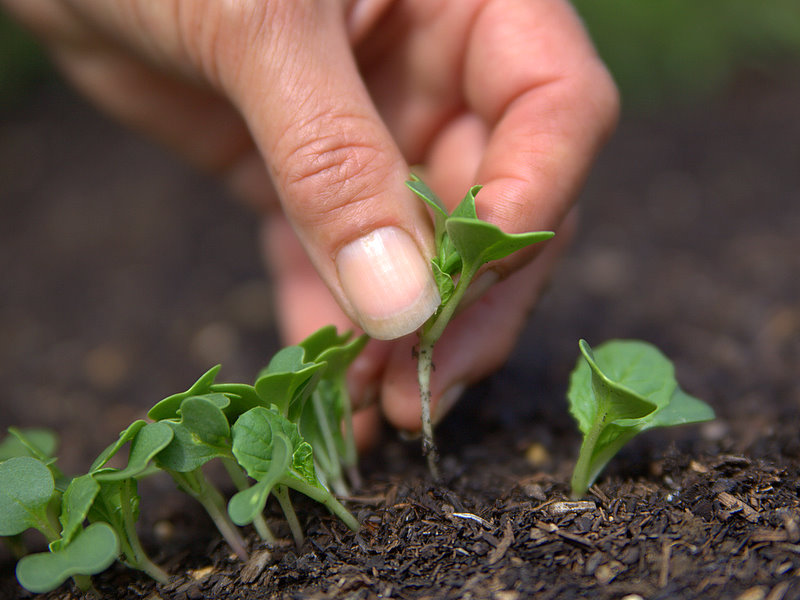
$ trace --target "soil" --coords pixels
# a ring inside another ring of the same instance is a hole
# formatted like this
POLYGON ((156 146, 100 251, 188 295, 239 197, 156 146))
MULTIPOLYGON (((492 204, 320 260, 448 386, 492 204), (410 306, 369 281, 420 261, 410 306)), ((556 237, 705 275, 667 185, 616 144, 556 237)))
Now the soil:
MULTIPOLYGON (((364 525, 356 535, 314 505, 305 505, 307 539, 300 549, 285 541, 267 549, 251 535, 251 560, 245 565, 232 557, 197 506, 160 479, 148 484, 143 501, 142 536, 154 559, 173 575, 165 587, 119 565, 94 578, 103 597, 148 600, 291 598, 599 598, 726 598, 772 600, 800 598, 800 206, 800 77, 791 72, 785 77, 744 76, 726 96, 706 105, 644 117, 626 117, 598 164, 583 197, 583 229, 530 322, 513 357, 501 372, 474 388, 438 431, 445 482, 435 485, 427 475, 416 444, 387 431, 380 447, 363 461, 364 487, 346 502, 364 525), (638 337, 655 343, 675 361, 681 386, 713 405, 719 418, 705 425, 649 432, 618 454, 581 504, 568 502, 568 480, 580 439, 563 396, 581 336, 594 345, 612 337, 638 337)), ((66 472, 79 472, 118 432, 160 398, 187 386, 212 363, 223 362, 222 380, 248 380, 278 346, 269 308, 270 292, 256 254, 256 221, 212 182, 101 117, 57 83, 38 91, 28 104, 0 115, 0 270, 0 426, 53 426, 62 436, 61 465, 66 472)), ((0 598, 31 598, 15 583, 11 556, 0 552, 0 598)), ((79 598, 78 590, 66 584, 44 598, 79 598)), ((284 540, 290 536, 275 514, 269 520, 284 540)))

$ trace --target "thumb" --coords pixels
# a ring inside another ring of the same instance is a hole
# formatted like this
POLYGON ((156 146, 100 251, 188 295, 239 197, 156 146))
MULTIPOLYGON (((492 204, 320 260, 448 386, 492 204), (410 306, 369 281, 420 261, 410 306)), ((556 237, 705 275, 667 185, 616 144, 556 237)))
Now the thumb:
POLYGON ((429 256, 433 253, 429 218, 422 204, 406 189, 407 165, 376 110, 360 76, 350 48, 340 3, 318 3, 312 12, 306 4, 284 3, 287 8, 277 25, 274 14, 266 33, 245 51, 235 93, 241 111, 270 170, 285 213, 318 272, 348 316, 374 338, 392 339, 417 330, 439 305, 439 294, 430 269, 429 256))

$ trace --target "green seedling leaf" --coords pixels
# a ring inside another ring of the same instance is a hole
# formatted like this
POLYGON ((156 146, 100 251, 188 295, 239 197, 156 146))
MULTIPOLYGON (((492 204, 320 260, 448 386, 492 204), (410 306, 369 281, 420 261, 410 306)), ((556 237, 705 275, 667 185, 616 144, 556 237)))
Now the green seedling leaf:
POLYGON ((345 344, 352 337, 350 332, 339 335, 335 326, 329 325, 321 328, 309 336, 297 345, 305 351, 302 358, 304 363, 319 362, 323 362, 319 358, 322 353, 328 350, 345 344))
POLYGON ((156 404, 148 413, 148 417, 155 421, 170 419, 177 419, 179 410, 183 401, 187 398, 194 396, 199 396, 211 393, 217 375, 222 365, 216 365, 203 374, 187 391, 169 396, 156 404))
MULTIPOLYGON (((140 500, 137 490, 136 480, 132 479, 122 480, 98 480, 100 488, 87 514, 88 518, 91 522, 105 522, 112 526, 120 535, 124 536, 129 528, 125 515, 130 515, 133 522, 138 521, 140 500)), ((99 475, 104 472, 100 470, 99 475)))
POLYGON ((233 453, 239 463, 252 479, 260 480, 269 472, 272 461, 273 436, 282 434, 290 443, 292 460, 287 475, 296 477, 313 486, 320 486, 315 473, 311 446, 302 438, 296 425, 274 411, 262 408, 256 408, 242 415, 232 428, 233 446, 233 453))
POLYGON ((10 435, 6 436, 0 444, 0 462, 16 457, 27 456, 36 458, 46 463, 54 459, 55 453, 58 443, 58 436, 50 430, 34 428, 21 430, 11 426, 8 430, 10 435))
POLYGON ((703 422, 713 420, 715 416, 713 409, 703 401, 686 393, 678 387, 673 393, 668 404, 653 415, 645 429, 703 422))
MULTIPOLYGON (((136 530, 136 525, 139 515, 140 497, 138 493, 136 479, 130 477, 125 479, 101 479, 98 483, 100 488, 87 514, 88 519, 92 522, 108 524, 115 531, 119 544, 118 553, 128 566, 144 571, 164 585, 168 580, 166 573, 151 561, 143 549, 136 530)), ((102 469, 94 475, 101 478, 105 475, 120 472, 113 469, 102 469)))
POLYGON ((105 465, 122 447, 136 436, 140 430, 146 426, 147 422, 143 420, 138 420, 133 422, 130 426, 121 432, 117 441, 108 446, 95 460, 92 464, 89 470, 90 473, 97 471, 105 465))
POLYGON ((471 274, 477 272, 478 268, 488 262, 504 258, 530 245, 544 241, 553 237, 555 233, 546 231, 515 234, 509 234, 504 232, 498 227, 487 222, 468 218, 451 217, 447 222, 447 231, 464 264, 463 270, 471 274))
POLYGON ((305 360, 305 350, 300 346, 295 345, 286 347, 278 351, 272 358, 269 363, 259 374, 259 378, 266 375, 297 372, 314 364, 305 360))
POLYGON ((346 495, 350 492, 343 478, 344 466, 353 481, 357 483, 359 478, 356 470, 357 454, 352 433, 352 410, 345 380, 347 369, 362 351, 368 340, 364 335, 354 338, 349 331, 339 336, 334 326, 321 328, 298 345, 305 349, 305 360, 326 364, 320 378, 311 392, 310 399, 305 402, 298 420, 301 434, 313 446, 317 473, 340 494, 346 495))
POLYGON ((364 334, 353 339, 346 344, 344 339, 339 346, 331 347, 319 354, 315 359, 318 362, 323 362, 327 365, 322 375, 322 379, 331 380, 344 378, 347 370, 352 363, 359 355, 367 343, 369 338, 364 334))
POLYGON ((325 367, 324 363, 306 362, 305 357, 305 350, 300 346, 290 346, 283 349, 276 354, 265 369, 260 374, 254 385, 258 395, 266 401, 277 406, 280 413, 292 420, 297 419, 317 379, 325 367))
POLYGON ((16 456, 28 456, 38 459, 49 468, 54 477, 56 489, 61 493, 69 483, 69 478, 65 477, 63 473, 56 465, 55 451, 58 443, 58 439, 54 432, 44 429, 31 429, 21 430, 15 427, 8 427, 9 435, 2 445, 5 446, 7 454, 4 459, 0 454, 0 462, 16 456))
POLYGON ((345 418, 347 398, 342 390, 344 383, 339 381, 323 380, 318 385, 310 400, 306 405, 299 421, 299 427, 302 437, 312 445, 314 452, 315 470, 324 483, 339 494, 345 495, 349 494, 349 490, 343 479, 342 465, 350 465, 350 449, 344 437, 343 422, 345 418))
POLYGON ((471 187, 460 202, 449 216, 449 217, 469 219, 472 220, 478 220, 476 208, 475 199, 478 193, 483 188, 479 184, 471 187))
MULTIPOLYGON (((324 380, 318 385, 312 400, 316 398, 316 405, 321 408, 316 408, 314 402, 309 402, 306 406, 299 422, 299 429, 304 439, 310 439, 306 431, 318 430, 324 420, 333 432, 339 432, 339 424, 343 418, 344 408, 343 404, 344 400, 338 390, 338 382, 324 380)), ((316 442, 311 445, 316 448, 316 442)))
POLYGON ((259 396, 254 386, 248 384, 234 383, 216 383, 211 386, 211 392, 224 394, 229 400, 229 405, 222 410, 228 419, 229 424, 233 424, 239 416, 248 410, 257 406, 269 407, 269 402, 259 396))
POLYGON ((295 448, 292 457, 292 467, 293 475, 307 484, 315 486, 319 488, 323 488, 317 477, 314 462, 312 446, 306 442, 304 442, 295 448))
POLYGON ((304 351, 303 362, 307 364, 313 362, 327 364, 322 378, 329 379, 343 377, 348 367, 360 353, 368 341, 368 337, 364 335, 353 338, 352 332, 346 332, 341 335, 337 333, 335 326, 326 326, 314 333, 298 344, 304 351))
POLYGON ((449 215, 444 204, 432 190, 414 174, 410 174, 410 180, 405 183, 409 188, 433 210, 435 234, 437 248, 442 245, 445 232, 445 222, 449 215))
POLYGON ((215 457, 230 457, 230 428, 223 410, 228 404, 228 398, 221 394, 207 394, 203 396, 195 396, 184 399, 179 409, 180 421, 169 420, 161 421, 172 429, 173 437, 169 444, 156 455, 156 462, 160 467, 181 473, 193 471, 215 457))
POLYGON ((146 471, 150 463, 158 453, 168 446, 174 436, 173 429, 164 421, 153 423, 147 423, 142 427, 138 427, 131 443, 127 466, 122 470, 108 469, 95 473, 97 479, 107 481, 120 480, 139 476, 146 471))
POLYGON ((292 463, 292 449, 291 444, 286 436, 279 432, 273 432, 270 457, 268 470, 259 476, 255 485, 234 495, 228 503, 228 512, 233 522, 238 525, 244 525, 252 522, 264 509, 269 494, 284 475, 292 463))
MULTIPOLYGON (((274 478, 270 475, 276 455, 276 444, 283 444, 283 437, 291 449, 291 460, 284 472, 274 484, 275 492, 288 519, 292 522, 293 513, 284 486, 292 488, 323 504, 333 513, 343 520, 347 526, 354 530, 359 529, 359 523, 330 493, 320 482, 316 475, 312 448, 300 435, 296 424, 292 423, 276 412, 262 408, 255 408, 241 416, 233 428, 233 453, 239 463, 256 481, 274 478)), ((295 537, 299 534, 296 527, 292 527, 295 537)))
POLYGON ((119 543, 114 531, 107 523, 93 523, 75 537, 69 545, 55 552, 33 554, 24 557, 17 563, 16 574, 21 585, 33 593, 44 593, 57 588, 70 576, 95 574, 105 570, 113 563, 119 553, 119 543))
POLYGON ((613 340, 602 345, 593 351, 582 339, 579 344, 582 355, 571 376, 568 394, 571 412, 576 419, 584 437, 572 480, 573 496, 583 495, 605 466, 622 447, 640 432, 657 427, 699 422, 714 418, 713 410, 702 401, 687 394, 678 387, 672 363, 655 347, 644 342, 632 340, 613 340))
POLYGON ((92 474, 87 474, 73 479, 64 493, 62 499, 62 509, 60 517, 62 528, 61 538, 50 544, 50 551, 57 551, 68 545, 81 528, 100 489, 100 484, 95 481, 92 474))
POLYGON ((47 512, 48 505, 56 492, 53 474, 43 462, 33 457, 23 456, 8 459, 0 464, 0 536, 13 536, 31 528, 35 528, 46 533, 48 537, 53 535, 47 512))
POLYGON ((622 341, 603 347, 598 359, 585 341, 581 340, 579 345, 583 358, 573 371, 569 393, 572 413, 578 421, 581 431, 585 434, 599 421, 609 424, 620 419, 637 419, 652 413, 661 405, 665 404, 676 385, 671 364, 652 346, 639 342, 622 341))
MULTIPOLYGON (((358 531, 359 523, 330 493, 319 481, 316 475, 312 448, 300 435, 296 424, 292 423, 276 412, 262 408, 255 408, 241 416, 233 427, 233 453, 239 463, 251 477, 257 480, 265 478, 270 469, 273 458, 273 441, 276 436, 284 436, 291 446, 291 464, 279 481, 277 485, 290 487, 323 504, 333 513, 343 520, 347 526, 358 531)), ((279 492, 281 486, 275 491, 287 516, 293 514, 286 502, 285 492, 279 492)))
MULTIPOLYGON (((432 260, 432 270, 437 287, 440 295, 441 305, 445 305, 449 303, 455 291, 455 284, 453 278, 453 274, 440 264, 442 263, 436 258, 432 260)), ((457 267, 460 268, 460 261, 457 267)))

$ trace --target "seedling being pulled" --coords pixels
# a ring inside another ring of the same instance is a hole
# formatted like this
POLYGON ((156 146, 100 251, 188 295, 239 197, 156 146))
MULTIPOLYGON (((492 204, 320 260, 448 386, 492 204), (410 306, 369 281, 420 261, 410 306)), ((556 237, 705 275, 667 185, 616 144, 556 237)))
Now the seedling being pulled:
POLYGON ((624 445, 639 433, 653 428, 700 422, 714 419, 714 411, 704 402, 687 394, 678 386, 671 361, 652 345, 638 340, 611 340, 592 350, 587 342, 580 340, 579 344, 582 355, 571 375, 568 395, 571 413, 575 418, 584 437, 572 479, 572 496, 577 498, 585 494, 605 466, 624 445))
POLYGON ((469 286, 482 266, 489 262, 501 259, 530 245, 550 239, 555 233, 546 231, 512 234, 505 233, 496 226, 478 218, 474 199, 482 186, 473 186, 458 206, 450 213, 433 191, 413 174, 407 186, 433 210, 436 255, 432 260, 433 273, 441 296, 441 304, 419 331, 418 370, 422 416, 422 436, 423 452, 427 457, 431 473, 438 478, 437 455, 433 434, 430 405, 431 401, 430 378, 433 367, 433 348, 457 310, 469 286))

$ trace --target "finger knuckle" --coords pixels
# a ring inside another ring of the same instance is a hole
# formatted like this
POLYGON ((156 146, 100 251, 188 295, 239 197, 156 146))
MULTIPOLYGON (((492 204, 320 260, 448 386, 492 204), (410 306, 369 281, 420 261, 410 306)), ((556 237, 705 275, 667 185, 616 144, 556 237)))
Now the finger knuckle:
POLYGON ((370 141, 361 138, 356 132, 358 128, 357 117, 332 117, 324 115, 298 126, 301 130, 288 133, 281 138, 300 140, 278 152, 278 163, 282 166, 277 174, 279 187, 290 201, 287 210, 291 210, 296 218, 305 222, 321 220, 337 219, 342 211, 351 210, 360 202, 375 196, 388 163, 382 152, 370 141))
POLYGON ((614 129, 618 120, 620 111, 620 97, 618 89, 608 69, 598 60, 589 78, 590 94, 596 111, 598 122, 602 127, 603 132, 607 135, 614 129))
POLYGON ((284 2, 244 0, 236 2, 184 2, 173 0, 175 20, 177 25, 177 38, 188 59, 203 76, 218 87, 227 88, 238 79, 245 55, 254 48, 268 43, 277 31, 294 30, 293 20, 298 20, 301 10, 308 2, 288 3, 284 2))

